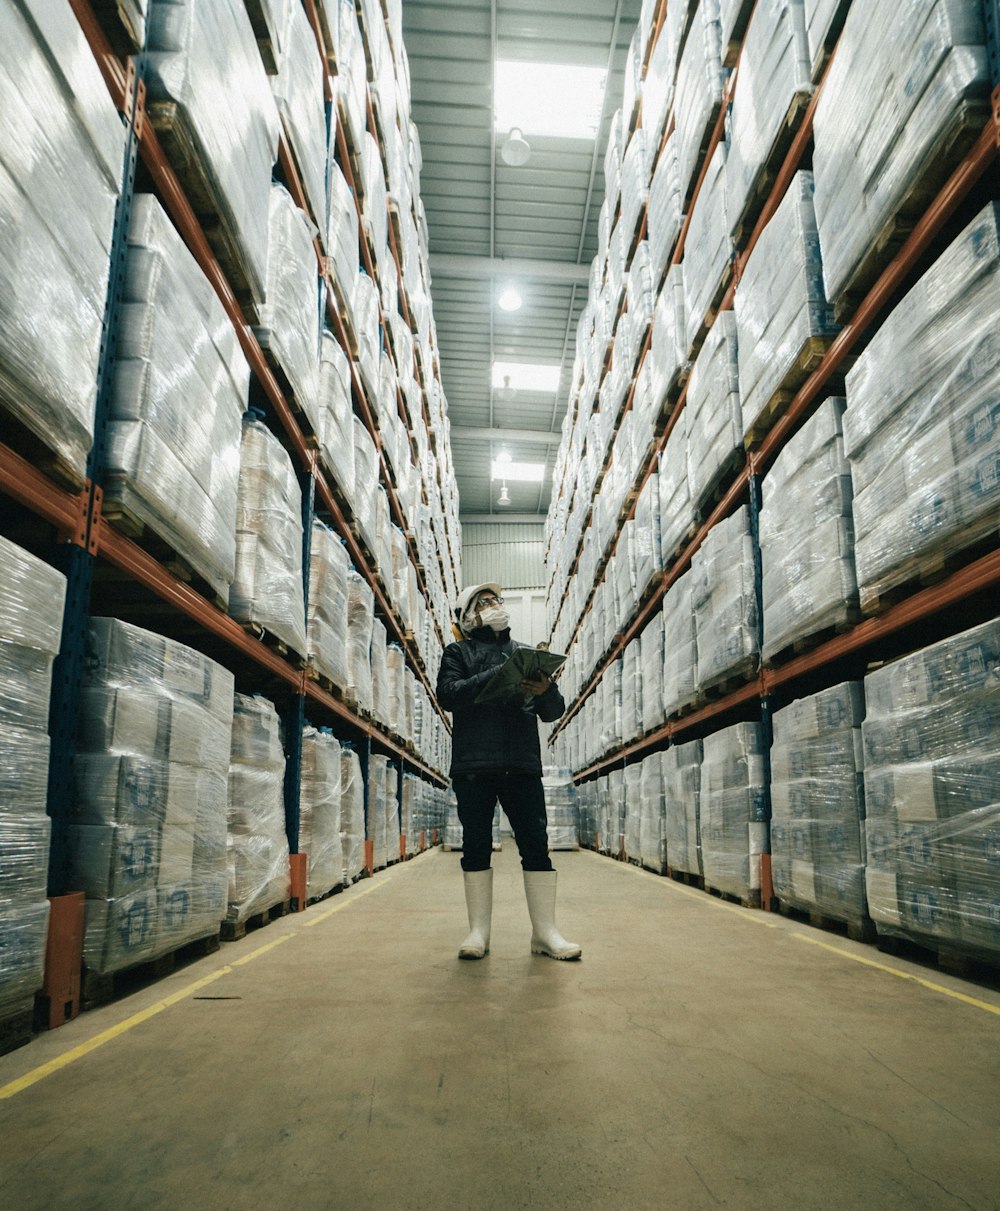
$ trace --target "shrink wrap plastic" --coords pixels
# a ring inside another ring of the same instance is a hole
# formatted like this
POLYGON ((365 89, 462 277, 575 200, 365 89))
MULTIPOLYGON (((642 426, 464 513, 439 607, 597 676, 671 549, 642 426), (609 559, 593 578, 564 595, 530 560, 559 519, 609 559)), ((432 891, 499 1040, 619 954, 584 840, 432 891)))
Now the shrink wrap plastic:
POLYGON ((639 860, 640 851, 640 836, 642 805, 642 763, 637 763, 624 768, 624 801, 622 805, 622 823, 621 828, 623 835, 622 848, 627 859, 639 860))
MULTIPOLYGON (((332 261, 333 279, 342 307, 342 313, 353 314, 356 285, 359 274, 360 254, 359 220, 354 195, 334 157, 335 143, 331 139, 331 153, 329 157, 327 182, 329 203, 326 244, 327 254, 332 261)), ((335 139, 336 122, 332 124, 335 139)))
POLYGON ((313 238, 315 230, 306 214, 297 207, 283 186, 275 184, 271 187, 266 303, 258 307, 259 323, 254 329, 263 346, 268 349, 288 379, 296 403, 305 415, 313 432, 321 433, 318 400, 320 330, 319 307, 319 282, 313 238))
POLYGON ((355 495, 355 465, 354 418, 350 366, 347 356, 331 333, 324 330, 321 338, 318 394, 322 460, 336 482, 342 496, 347 500, 353 500, 355 495))
POLYGON ((372 437, 361 418, 353 416, 353 434, 355 465, 355 490, 351 503, 360 534, 369 550, 374 554, 376 550, 377 493, 379 481, 378 454, 372 437))
POLYGON ((712 156, 703 184, 693 208, 684 247, 684 276, 687 349, 695 353, 699 336, 707 325, 712 322, 711 311, 719 296, 733 259, 733 242, 729 231, 726 204, 727 145, 720 141, 712 156))
POLYGON ((851 287, 863 289, 878 266, 865 264, 867 254, 907 202, 939 187, 966 145, 953 137, 965 120, 979 133, 988 111, 989 74, 981 5, 958 0, 872 0, 851 6, 814 118, 816 204, 827 298, 837 300, 851 287))
POLYGON ((720 480, 742 455, 743 445, 742 409, 739 392, 736 321, 732 311, 723 311, 718 316, 691 371, 685 408, 688 440, 688 473, 692 502, 699 512, 720 480))
POLYGON ((771 838, 773 890, 778 899, 795 907, 859 925, 865 920, 863 815, 864 807, 861 726, 865 711, 862 683, 848 682, 795 702, 774 714, 771 756, 771 838))
POLYGON ((385 722, 390 731, 406 740, 411 738, 412 728, 407 717, 406 704, 406 671, 405 654, 397 644, 390 644, 386 651, 387 706, 385 722))
POLYGON ((227 670, 186 646, 113 619, 95 618, 90 621, 74 771, 73 823, 69 834, 71 883, 87 893, 84 956, 86 967, 101 974, 116 971, 173 950, 191 940, 218 932, 227 904, 227 786, 233 726, 233 677, 227 670))
POLYGON ((675 400, 681 379, 688 369, 686 319, 683 266, 679 263, 670 269, 655 306, 651 340, 651 393, 655 415, 672 410, 667 405, 675 400))
POLYGON ((273 704, 261 697, 235 694, 231 757, 229 769, 227 854, 229 879, 227 921, 240 922, 289 898, 290 893, 289 847, 285 829, 284 788, 285 760, 282 746, 280 721, 273 704))
POLYGON ((299 654, 307 653, 303 575, 303 538, 301 493, 289 455, 261 422, 249 420, 244 423, 240 468, 236 572, 230 594, 229 612, 236 620, 265 628, 299 654))
POLYGON ((787 126, 790 112, 795 112, 811 92, 811 76, 803 0, 760 0, 754 7, 741 52, 729 120, 731 152, 727 168, 727 207, 730 226, 735 231, 751 206, 762 175, 769 166, 782 132, 787 126))
POLYGON ((231 320, 157 200, 148 194, 134 196, 121 315, 114 365, 104 495, 106 512, 117 504, 134 520, 148 526, 175 549, 222 597, 233 580, 241 421, 249 387, 249 371, 231 320))
POLYGON ((665 872, 667 864, 667 855, 665 831, 665 808, 663 764, 665 753, 653 753, 641 762, 640 795, 641 811, 640 818, 638 859, 643 867, 660 874, 665 872))
POLYGON ((443 845, 448 850, 461 850, 463 846, 464 833, 458 816, 457 805, 453 800, 449 807, 444 829, 443 845))
POLYGON ((659 461, 659 513, 662 568, 668 568, 691 533, 694 523, 694 507, 691 499, 687 463, 687 423, 688 415, 686 407, 678 417, 659 461))
POLYGON ((59 648, 66 581, 60 573, 0 536, 0 722, 4 727, 4 743, 0 752, 0 1000, 0 1010, 32 996, 42 986, 48 915, 47 886, 51 822, 45 813, 49 754, 48 720, 52 662, 59 648))
POLYGON ((677 59, 677 48, 664 31, 657 39, 650 57, 642 87, 642 121, 651 148, 655 149, 660 146, 663 132, 674 96, 674 87, 677 59))
POLYGON ((364 869, 365 818, 364 791, 359 755, 346 744, 341 746, 341 836, 345 885, 352 883, 364 869))
POLYGON ((865 679, 867 715, 864 732, 867 858, 866 883, 870 913, 880 933, 907 937, 922 944, 966 951, 996 964, 1000 949, 1000 622, 995 620, 878 669, 865 679))
POLYGON ((324 90, 324 69, 314 33, 302 4, 287 4, 287 11, 279 18, 283 21, 282 54, 277 75, 270 81, 280 117, 298 168, 311 214, 318 227, 325 224, 328 210, 326 184, 328 144, 324 90))
MULTIPOLYGON (((724 62, 729 66, 734 66, 737 56, 755 0, 720 0, 720 20, 724 62)), ((742 71, 742 62, 739 67, 742 71)))
POLYGON ((268 75, 273 76, 282 69, 286 52, 290 10, 294 0, 252 0, 247 6, 247 11, 258 10, 256 19, 252 18, 254 32, 257 36, 258 46, 268 75))
POLYGON ((991 203, 965 230, 892 312, 847 376, 848 406, 844 419, 845 446, 853 474, 857 573, 862 609, 873 608, 882 595, 926 569, 932 571, 952 555, 995 533, 1000 502, 1000 407, 997 402, 1000 385, 1000 241, 998 237, 999 204, 991 203))
POLYGON ((650 169, 649 155, 653 149, 648 146, 646 133, 643 127, 637 127, 629 138, 622 165, 622 194, 620 218, 626 245, 630 246, 641 216, 645 209, 649 191, 650 169))
POLYGON ((662 725, 665 720, 662 689, 662 674, 664 659, 664 638, 663 617, 661 613, 654 616, 647 625, 638 641, 641 646, 640 663, 645 676, 643 703, 643 720, 644 730, 648 732, 662 725))
POLYGON ((367 131, 362 135, 360 185, 362 193, 362 224, 372 247, 379 256, 387 243, 388 229, 388 214, 385 177, 380 149, 373 135, 367 131))
POLYGON ((342 690, 346 689, 350 681, 347 660, 348 627, 347 623, 348 579, 351 568, 349 557, 339 536, 321 521, 314 520, 312 525, 307 633, 307 655, 311 668, 342 690))
POLYGON ((814 79, 818 77, 826 60, 828 51, 832 49, 847 11, 850 7, 851 0, 804 0, 804 5, 807 40, 809 49, 811 72, 814 79))
POLYGON ((622 661, 621 693, 622 697, 622 735, 625 742, 632 740, 642 734, 642 699, 644 679, 643 671, 640 667, 640 647, 638 641, 632 641, 624 650, 622 661))
POLYGON ((637 601, 642 600, 653 578, 661 568, 660 554, 661 550, 659 520, 659 486, 657 477, 651 474, 640 493, 635 512, 633 536, 634 581, 637 601))
POLYGON ((5 69, 0 84, 0 103, 4 117, 0 138, 0 400, 6 408, 82 479, 93 437, 98 361, 107 292, 112 231, 124 152, 124 131, 78 22, 68 5, 53 5, 47 0, 21 0, 5 4, 0 19, 5 69))
POLYGON ((649 190, 647 226, 652 280, 655 287, 659 285, 668 266, 679 235, 683 219, 677 169, 675 137, 671 135, 656 165, 649 190))
POLYGON ((763 482, 760 533, 763 579, 763 657, 769 659, 796 641, 833 627, 842 630, 855 618, 859 599, 854 564, 854 536, 850 468, 844 452, 841 431, 844 400, 828 399, 782 450, 763 482))
POLYGON ((373 407, 378 397, 380 357, 379 297, 377 288, 370 277, 362 271, 356 280, 352 318, 359 347, 357 362, 360 375, 368 400, 373 407))
POLYGON ((277 150, 280 121, 243 0, 154 0, 150 13, 146 73, 147 105, 170 101, 177 106, 178 115, 200 161, 222 223, 235 242, 241 276, 256 304, 264 301, 267 280, 268 208, 272 169, 277 150))
POLYGON ((705 886, 744 899, 760 891, 760 855, 768 851, 768 803, 766 777, 766 757, 761 726, 755 723, 741 723, 706 737, 703 742, 700 793, 700 832, 705 886))
POLYGON ((697 685, 701 692, 730 679, 746 680, 757 668, 759 659, 757 598, 755 584, 754 554, 747 506, 743 506, 732 515, 714 526, 693 556, 691 574, 693 578, 692 603, 695 611, 697 631, 697 685))
POLYGON ((347 632, 348 689, 353 694, 359 708, 370 713, 373 709, 373 689, 371 651, 374 617, 374 592, 368 583, 353 569, 348 575, 347 632))
POLYGON ((369 758, 368 780, 367 821, 366 840, 372 844, 374 867, 377 871, 388 864, 388 811, 387 806, 390 778, 389 758, 374 753, 369 758))
POLYGON ((697 700, 698 658, 696 619, 693 604, 694 573, 689 571, 677 579, 667 592, 663 601, 664 653, 662 688, 664 711, 667 717, 674 716, 697 700))
POLYGON ((571 780, 571 770, 546 765, 542 778, 546 801, 548 843, 550 850, 576 850, 579 844, 578 824, 579 816, 579 796, 577 788, 571 780))
POLYGON ((665 816, 664 827, 667 859, 670 869, 696 875, 703 875, 700 826, 700 806, 703 745, 701 739, 678 746, 672 746, 663 753, 664 810, 665 816))
POLYGON ((745 433, 764 428, 772 399, 787 383, 797 386, 800 379, 788 377, 800 367, 803 356, 819 349, 837 330, 832 308, 826 303, 813 204, 813 174, 801 171, 795 175, 786 194, 754 248, 736 289, 734 307, 738 337, 739 384, 745 433))
POLYGON ((385 626, 379 619, 375 618, 372 625, 371 660, 373 695, 373 713, 378 723, 386 724, 389 712, 389 697, 387 663, 387 634, 385 626))
POLYGON ((306 726, 303 735, 300 798, 299 851, 308 854, 307 898, 311 900, 325 895, 345 882, 341 803, 342 797, 342 751, 339 741, 329 732, 306 726))
POLYGON ((719 0, 700 0, 680 57, 674 100, 680 194, 685 203, 690 196, 700 168, 704 149, 721 104, 726 76, 721 60, 721 38, 719 22, 719 0))

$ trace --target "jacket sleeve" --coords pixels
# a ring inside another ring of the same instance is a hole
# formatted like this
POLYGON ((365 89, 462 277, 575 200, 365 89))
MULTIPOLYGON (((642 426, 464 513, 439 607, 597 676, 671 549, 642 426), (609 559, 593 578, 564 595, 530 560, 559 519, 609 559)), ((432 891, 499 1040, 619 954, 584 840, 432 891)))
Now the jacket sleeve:
POLYGON ((458 707, 472 705, 478 692, 493 675, 496 668, 490 668, 468 676, 461 659, 459 645, 450 643, 444 650, 437 680, 436 693, 438 702, 442 709, 452 712, 458 707))
POLYGON ((561 717, 564 713, 566 708, 564 699, 556 683, 552 682, 549 688, 534 700, 534 710, 541 722, 553 722, 561 717))

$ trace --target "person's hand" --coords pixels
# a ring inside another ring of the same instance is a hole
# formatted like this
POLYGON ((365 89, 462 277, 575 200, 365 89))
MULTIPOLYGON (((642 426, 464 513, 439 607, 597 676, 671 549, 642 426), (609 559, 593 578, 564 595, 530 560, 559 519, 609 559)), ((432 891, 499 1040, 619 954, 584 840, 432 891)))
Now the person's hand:
POLYGON ((523 690, 527 693, 533 696, 539 696, 545 693, 552 684, 551 678, 543 672, 540 672, 537 678, 531 679, 525 679, 520 683, 523 690))

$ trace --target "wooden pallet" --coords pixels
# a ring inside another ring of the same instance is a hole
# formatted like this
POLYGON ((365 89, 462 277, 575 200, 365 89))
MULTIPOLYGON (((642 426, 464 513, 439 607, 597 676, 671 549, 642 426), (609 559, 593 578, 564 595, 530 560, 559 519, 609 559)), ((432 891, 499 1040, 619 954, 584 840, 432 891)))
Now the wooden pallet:
POLYGON ((689 362, 693 365, 698 356, 710 330, 714 325, 720 312, 722 302, 727 290, 735 268, 734 262, 730 261, 724 268, 720 281, 712 297, 698 330, 689 346, 687 357, 689 362))
POLYGON ((244 631, 258 640, 266 647, 297 668, 304 668, 307 659, 301 654, 297 653, 283 640, 258 622, 252 621, 241 621, 241 625, 244 631))
POLYGON ((91 0, 92 11, 113 49, 119 58, 124 58, 141 49, 143 40, 134 22, 133 17, 122 0, 91 0))
POLYGON ((321 445, 320 437, 315 431, 312 419, 303 407, 290 381, 271 344, 269 328, 253 325, 252 329, 282 396, 288 404, 303 435, 306 446, 317 451, 321 445))
POLYGON ((339 685, 321 673, 313 665, 308 665, 305 670, 307 679, 315 683, 329 695, 353 709, 357 708, 357 700, 353 692, 339 685))
POLYGON ((854 941, 869 943, 875 941, 876 933, 874 922, 866 915, 855 919, 842 919, 823 913, 816 907, 805 908, 776 897, 779 913, 787 918, 806 923, 818 929, 843 935, 854 941))
POLYGON ((345 890, 345 884, 339 883, 324 893, 314 896, 307 897, 306 903, 308 907, 318 904, 339 894, 345 890))
POLYGON ((964 536, 970 541, 959 550, 949 545, 937 547, 917 554, 892 572, 893 583, 876 588, 859 586, 861 613, 867 617, 877 616, 922 589, 937 583, 956 571, 995 549, 1000 541, 1000 528, 994 518, 990 518, 977 529, 973 529, 964 536))
POLYGON ((3 430, 2 442, 60 487, 74 494, 82 492, 87 483, 85 471, 70 464, 64 456, 51 449, 42 438, 26 425, 20 417, 7 410, 7 401, 19 399, 23 392, 22 385, 6 377, 0 368, 0 424, 3 430))
POLYGON ((666 870, 666 875, 673 881, 681 883, 689 887, 699 890, 704 890, 704 880, 703 876, 668 866, 666 870))
POLYGON ((882 953, 920 963, 933 965, 944 971, 962 978, 995 984, 1000 980, 1000 955, 965 947, 960 942, 916 935, 904 937, 894 933, 882 932, 883 928, 877 922, 875 944, 882 953))
POLYGON ((34 1020, 34 997, 28 997, 13 1002, 0 1008, 0 1056, 7 1054, 27 1044, 32 1039, 34 1020))
POLYGON ((129 994, 172 973, 176 968, 218 951, 220 946, 220 934, 216 932, 194 940, 154 958, 113 972, 99 973, 84 967, 81 983, 81 1007, 86 1010, 105 1004, 129 994))
POLYGON ((744 438, 745 447, 749 450, 756 448, 787 410, 801 387, 820 364, 833 342, 833 336, 809 337, 804 343, 793 363, 783 377, 780 384, 767 401, 757 416, 748 424, 744 438))
POLYGON ((702 686, 699 691, 703 699, 707 701, 717 701, 744 687, 757 675, 758 667, 756 657, 747 657, 737 671, 728 672, 724 677, 709 686, 702 686))
POLYGON ((698 522, 704 521, 710 514, 729 489, 744 465, 746 458, 746 451, 740 447, 729 451, 700 494, 695 506, 695 517, 698 522))
POLYGON ((221 941, 226 942, 236 941, 245 937, 247 933, 263 927, 291 913, 291 900, 283 900, 274 905, 255 913, 240 921, 223 921, 221 927, 221 941))
MULTIPOLYGON (((265 14, 266 5, 263 0, 245 0, 245 6, 267 75, 277 75, 279 70, 277 55, 265 14)), ((318 8, 323 9, 321 3, 318 8)))
POLYGON ((761 889, 747 889, 745 893, 738 894, 722 890, 706 883, 703 888, 707 893, 718 899, 747 908, 761 909, 761 889))
POLYGON ((774 668, 797 656, 813 650, 836 637, 852 630, 863 619, 859 606, 845 603, 842 613, 837 621, 806 635, 796 637, 777 651, 763 658, 762 662, 765 667, 774 668))

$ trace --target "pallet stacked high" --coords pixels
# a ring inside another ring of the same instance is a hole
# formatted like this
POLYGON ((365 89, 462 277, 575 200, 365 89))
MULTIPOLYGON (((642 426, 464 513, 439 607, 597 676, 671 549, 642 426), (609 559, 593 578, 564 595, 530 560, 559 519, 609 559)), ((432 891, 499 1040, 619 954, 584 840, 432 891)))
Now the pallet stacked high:
POLYGON ((913 6, 889 0, 647 0, 632 48, 633 87, 610 140, 600 244, 578 333, 573 387, 558 457, 546 544, 551 645, 569 656, 562 684, 570 709, 551 735, 554 759, 577 773, 582 842, 748 903, 772 900, 866 936, 901 936, 928 947, 1000 963, 1000 789, 992 699, 1000 669, 995 642, 1000 486, 997 130, 990 106, 1000 48, 987 46, 986 5, 943 0, 913 6), (655 299, 649 324, 644 285, 651 273, 655 299), (638 162, 648 165, 648 182, 634 182, 638 162))

